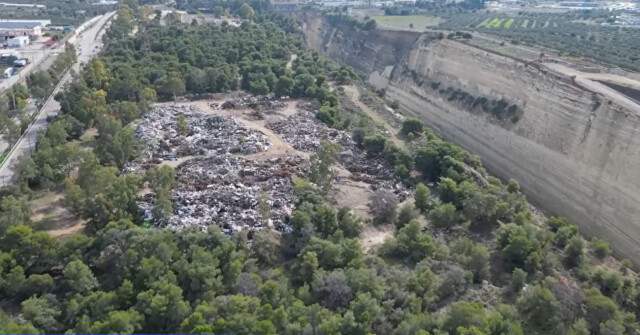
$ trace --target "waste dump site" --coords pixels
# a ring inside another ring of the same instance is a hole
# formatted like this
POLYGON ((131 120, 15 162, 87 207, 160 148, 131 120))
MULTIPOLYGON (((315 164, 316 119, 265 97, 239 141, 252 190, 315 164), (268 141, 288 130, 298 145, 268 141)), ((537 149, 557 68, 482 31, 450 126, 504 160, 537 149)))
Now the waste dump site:
MULTIPOLYGON (((250 96, 219 101, 156 104, 135 126, 135 134, 144 144, 139 156, 124 168, 124 173, 141 173, 154 166, 164 164, 174 166, 177 183, 171 194, 173 213, 162 220, 153 217, 152 208, 155 195, 151 191, 140 195, 138 201, 146 219, 154 225, 175 230, 188 226, 207 226, 215 223, 227 234, 245 230, 253 231, 267 227, 283 232, 289 232, 288 220, 297 200, 294 193, 293 181, 295 177, 306 178, 310 172, 309 157, 324 139, 340 144, 340 152, 336 168, 346 172, 336 176, 334 183, 338 184, 346 180, 364 182, 373 191, 381 189, 394 193, 402 201, 410 194, 409 189, 400 182, 381 158, 369 157, 357 147, 348 132, 330 128, 315 118, 314 103, 250 96), (285 143, 291 150, 281 150, 274 142, 285 143), (268 204, 268 219, 260 208, 268 204)), ((369 199, 359 199, 365 204, 369 199)))

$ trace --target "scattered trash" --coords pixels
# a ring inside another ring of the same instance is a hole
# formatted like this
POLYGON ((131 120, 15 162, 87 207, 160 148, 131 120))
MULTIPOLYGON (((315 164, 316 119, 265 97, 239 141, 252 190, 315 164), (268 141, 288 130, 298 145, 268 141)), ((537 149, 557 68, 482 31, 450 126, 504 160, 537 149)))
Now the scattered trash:
MULTIPOLYGON (((174 212, 162 225, 175 230, 182 227, 196 225, 205 226, 216 224, 230 234, 242 230, 256 230, 262 228, 264 221, 259 209, 258 197, 261 191, 266 194, 270 209, 268 222, 272 228, 282 231, 287 227, 288 217, 293 209, 294 199, 291 177, 295 174, 305 174, 309 164, 303 157, 297 156, 275 158, 261 161, 256 161, 228 155, 199 157, 186 161, 176 169, 177 186, 173 190, 171 198, 174 212)), ((150 208, 153 201, 153 196, 141 198, 141 208, 150 208)))
POLYGON ((178 157, 220 155, 228 153, 239 154, 250 154, 266 150, 263 133, 247 128, 234 118, 230 117, 217 116, 205 113, 192 106, 171 106, 169 107, 157 107, 146 113, 135 129, 135 136, 143 141, 145 146, 139 156, 125 167, 125 172, 135 172, 160 159, 175 161, 178 157), (183 135, 179 134, 178 127, 178 115, 183 115, 187 123, 183 135))
MULTIPOLYGON (((153 224, 175 230, 192 225, 204 227, 217 223, 227 235, 242 230, 259 230, 265 225, 285 233, 291 232, 288 220, 296 200, 293 194, 292 175, 306 177, 311 169, 306 158, 296 155, 262 159, 249 159, 242 156, 266 150, 270 147, 271 143, 266 135, 257 130, 248 128, 233 117, 212 115, 201 111, 193 106, 173 105, 157 107, 146 113, 135 129, 135 135, 143 141, 144 147, 140 155, 123 169, 125 173, 139 173, 163 161, 176 161, 183 157, 192 157, 178 165, 176 171, 177 184, 170 194, 174 213, 162 220, 154 219, 152 209, 155 196, 152 192, 141 195, 138 201, 147 225, 153 224), (260 209, 261 192, 270 206, 268 218, 263 218, 260 209)), ((347 178, 367 182, 373 190, 384 189, 394 193, 401 201, 410 195, 410 189, 403 185, 383 159, 369 157, 355 145, 349 133, 329 127, 315 119, 315 109, 317 105, 310 102, 298 103, 298 112, 289 116, 272 120, 265 125, 299 151, 314 152, 322 140, 338 142, 342 148, 337 162, 352 174, 347 178)), ((242 108, 260 113, 273 111, 285 106, 284 102, 275 98, 250 96, 228 100, 219 105, 212 105, 213 109, 242 108)), ((335 177, 335 182, 342 183, 343 177, 335 177)))
POLYGON ((349 133, 329 127, 315 118, 314 106, 310 103, 306 102, 298 104, 299 112, 290 116, 270 122, 265 126, 278 134, 297 150, 310 152, 314 151, 323 139, 339 143, 341 150, 338 162, 352 173, 351 179, 368 183, 374 191, 381 188, 386 189, 396 194, 402 202, 410 194, 410 190, 395 176, 393 171, 383 159, 378 157, 368 157, 365 152, 361 150, 356 146, 349 133))

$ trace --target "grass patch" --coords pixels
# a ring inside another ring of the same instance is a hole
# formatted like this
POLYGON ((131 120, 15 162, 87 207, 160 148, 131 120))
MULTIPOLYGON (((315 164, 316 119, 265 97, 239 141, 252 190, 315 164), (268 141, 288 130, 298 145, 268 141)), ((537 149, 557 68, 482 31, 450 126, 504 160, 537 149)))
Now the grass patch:
POLYGON ((489 21, 490 23, 490 18, 487 18, 481 22, 478 26, 480 27, 484 27, 487 28, 488 26, 489 21))
POLYGON ((529 21, 528 19, 525 19, 521 25, 522 28, 527 28, 529 21))
POLYGON ((503 21, 503 19, 495 18, 493 19, 492 19, 488 25, 489 28, 499 28, 501 25, 503 21))
POLYGON ((442 22, 441 18, 436 16, 416 15, 382 15, 378 16, 371 16, 380 25, 386 26, 394 28, 410 28, 410 24, 413 24, 413 27, 418 29, 437 25, 442 22))
POLYGON ((504 25, 504 28, 510 28, 514 21, 514 19, 510 19, 506 21, 504 25))

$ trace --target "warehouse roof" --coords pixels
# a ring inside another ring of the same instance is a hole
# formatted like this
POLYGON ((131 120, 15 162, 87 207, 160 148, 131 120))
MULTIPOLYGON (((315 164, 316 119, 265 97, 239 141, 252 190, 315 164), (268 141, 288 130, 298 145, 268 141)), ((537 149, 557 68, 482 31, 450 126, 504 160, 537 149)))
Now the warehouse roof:
POLYGON ((31 28, 37 27, 38 26, 42 26, 42 22, 24 21, 0 21, 0 29, 31 28))

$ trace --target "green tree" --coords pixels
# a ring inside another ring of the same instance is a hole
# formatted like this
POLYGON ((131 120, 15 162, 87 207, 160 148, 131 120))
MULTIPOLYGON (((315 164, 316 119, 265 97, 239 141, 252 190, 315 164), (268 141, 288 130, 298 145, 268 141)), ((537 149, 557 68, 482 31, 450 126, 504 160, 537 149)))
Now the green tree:
POLYGON ((339 146, 337 143, 328 141, 322 141, 311 158, 311 169, 310 180, 320 187, 321 190, 326 193, 330 190, 332 180, 336 172, 331 168, 336 161, 339 151, 339 146))
POLYGON ((239 14, 241 18, 249 20, 250 19, 254 16, 254 12, 253 8, 246 3, 243 3, 239 10, 239 14))
POLYGON ((420 211, 425 212, 429 209, 430 205, 430 192, 428 187, 422 183, 417 183, 414 193, 414 201, 415 205, 420 211))
POLYGON ((587 322, 582 318, 578 319, 577 319, 569 329, 567 334, 570 335, 588 335, 590 334, 588 329, 587 322))
POLYGON ((543 333, 564 333, 562 316, 563 312, 561 304, 547 288, 537 285, 532 285, 523 291, 516 301, 516 305, 526 327, 533 330, 543 333))
POLYGON ((23 317, 37 327, 45 330, 57 329, 58 325, 58 321, 56 319, 62 314, 58 307, 53 304, 50 300, 44 297, 32 297, 21 302, 23 317))
POLYGON ((65 267, 63 276, 66 284, 72 292, 76 292, 82 294, 86 294, 90 291, 98 287, 98 282, 89 267, 79 260, 75 260, 68 263, 65 267))
POLYGON ((565 249, 565 260, 568 266, 573 267, 577 267, 583 262, 584 258, 583 247, 584 249, 584 244, 583 239, 577 236, 569 240, 565 249))
POLYGON ((133 333, 142 329, 143 317, 137 312, 132 310, 126 311, 119 310, 117 311, 110 311, 107 317, 101 321, 96 321, 91 327, 91 332, 103 334, 126 334, 133 333))
POLYGON ((279 77, 275 87, 275 94, 278 96, 287 96, 291 95, 291 91, 294 86, 295 85, 294 80, 289 77, 283 75, 279 77))
POLYGON ((418 218, 419 214, 411 203, 406 203, 406 204, 402 206, 398 214, 398 217, 395 223, 398 229, 409 223, 411 221, 418 218))
POLYGON ((145 326, 142 331, 149 332, 167 332, 179 328, 180 323, 190 312, 189 304, 182 299, 182 288, 164 281, 154 283, 152 288, 137 295, 136 310, 145 316, 145 326))
POLYGON ((431 221, 434 225, 438 227, 449 228, 454 226, 458 221, 458 216, 456 212, 455 206, 449 203, 444 203, 437 206, 430 212, 429 217, 431 221))

